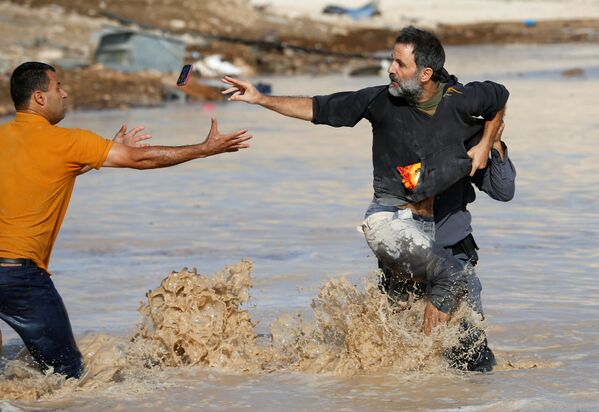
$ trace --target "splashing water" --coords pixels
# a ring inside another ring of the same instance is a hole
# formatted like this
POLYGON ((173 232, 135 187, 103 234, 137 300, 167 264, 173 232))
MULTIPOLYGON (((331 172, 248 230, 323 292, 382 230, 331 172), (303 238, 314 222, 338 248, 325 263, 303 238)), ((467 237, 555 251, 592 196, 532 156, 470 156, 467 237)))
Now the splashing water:
POLYGON ((430 337, 424 336, 421 330, 424 301, 390 304, 388 297, 380 292, 373 279, 366 280, 363 291, 344 278, 332 279, 324 284, 312 302, 312 319, 307 321, 300 315, 283 314, 271 326, 272 342, 259 344, 250 315, 242 306, 250 297, 252 263, 246 259, 208 277, 186 268, 168 275, 156 289, 149 291, 139 309, 142 319, 131 339, 127 340, 103 334, 88 335, 78 342, 87 368, 81 380, 66 379, 58 375, 41 373, 21 358, 8 363, 5 374, 0 376, 0 391, 5 399, 21 400, 44 399, 54 400, 69 396, 74 392, 86 392, 119 388, 119 383, 127 381, 128 393, 134 385, 138 394, 162 384, 155 377, 156 371, 183 366, 214 367, 238 372, 265 373, 284 370, 341 375, 369 373, 384 369, 396 372, 446 370, 443 352, 457 343, 461 334, 460 320, 465 318, 481 327, 465 304, 453 316, 447 327, 435 329, 430 337))
POLYGON ((150 363, 156 363, 162 366, 196 365, 247 370, 257 350, 255 339, 254 326, 246 310, 241 310, 240 306, 249 299, 249 289, 252 285, 250 275, 252 266, 250 261, 244 260, 240 264, 228 266, 222 271, 215 274, 210 278, 198 274, 195 269, 190 272, 185 268, 180 272, 173 272, 163 280, 160 287, 147 293, 148 302, 141 305, 140 310, 143 320, 133 342, 153 349, 144 355, 150 363))

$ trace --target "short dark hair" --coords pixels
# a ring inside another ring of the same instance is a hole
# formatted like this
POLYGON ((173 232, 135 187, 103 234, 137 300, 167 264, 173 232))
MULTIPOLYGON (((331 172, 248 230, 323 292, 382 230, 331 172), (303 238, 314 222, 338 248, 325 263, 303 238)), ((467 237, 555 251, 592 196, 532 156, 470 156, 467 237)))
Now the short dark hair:
POLYGON ((439 39, 434 33, 419 29, 412 26, 409 26, 401 30, 395 41, 396 44, 411 44, 413 47, 413 52, 416 64, 420 71, 428 66, 433 70, 433 74, 431 78, 434 81, 438 81, 445 62, 445 55, 443 47, 439 39))
POLYGON ((47 71, 51 71, 56 72, 55 68, 47 64, 39 62, 25 62, 18 66, 12 73, 10 81, 10 93, 16 110, 22 110, 28 107, 28 104, 33 93, 38 90, 44 91, 48 91, 49 81, 47 71))

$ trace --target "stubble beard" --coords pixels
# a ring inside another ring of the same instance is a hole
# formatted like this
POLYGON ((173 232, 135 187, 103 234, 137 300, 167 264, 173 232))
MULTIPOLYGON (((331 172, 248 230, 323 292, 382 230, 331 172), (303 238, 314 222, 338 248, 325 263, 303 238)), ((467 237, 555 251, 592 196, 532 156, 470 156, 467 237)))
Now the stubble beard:
POLYGON ((398 84, 398 87, 396 87, 392 84, 389 85, 388 90, 391 95, 395 97, 401 97, 405 99, 408 103, 412 105, 418 102, 423 94, 423 88, 418 79, 418 72, 413 77, 407 80, 403 81, 398 81, 396 76, 390 74, 390 79, 398 84))

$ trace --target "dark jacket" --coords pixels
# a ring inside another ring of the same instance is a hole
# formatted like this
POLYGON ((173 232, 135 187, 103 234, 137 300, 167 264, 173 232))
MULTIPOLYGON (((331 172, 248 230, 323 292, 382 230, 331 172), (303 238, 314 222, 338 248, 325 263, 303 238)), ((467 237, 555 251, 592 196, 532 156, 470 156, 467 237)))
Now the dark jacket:
POLYGON ((436 197, 434 204, 434 213, 437 243, 443 247, 450 247, 458 243, 472 232, 471 222, 472 218, 467 208, 468 204, 474 202, 477 197, 473 186, 486 193, 493 199, 506 202, 512 199, 515 192, 515 186, 516 170, 508 155, 508 152, 504 145, 505 155, 503 161, 496 150, 491 150, 491 157, 486 168, 477 171, 473 177, 466 176, 436 197))
POLYGON ((364 117, 372 124, 373 136, 372 152, 374 193, 378 203, 387 206, 396 206, 419 201, 441 192, 468 174, 471 168, 471 160, 467 155, 467 149, 478 141, 482 135, 485 119, 491 119, 506 104, 509 94, 505 87, 493 82, 474 82, 463 85, 453 76, 445 77, 444 94, 435 114, 431 116, 408 104, 406 100, 389 94, 387 85, 371 87, 352 92, 342 92, 329 95, 313 97, 313 123, 334 126, 353 126, 364 117), (416 187, 411 191, 405 188, 397 167, 409 165, 422 162, 422 171, 416 187))

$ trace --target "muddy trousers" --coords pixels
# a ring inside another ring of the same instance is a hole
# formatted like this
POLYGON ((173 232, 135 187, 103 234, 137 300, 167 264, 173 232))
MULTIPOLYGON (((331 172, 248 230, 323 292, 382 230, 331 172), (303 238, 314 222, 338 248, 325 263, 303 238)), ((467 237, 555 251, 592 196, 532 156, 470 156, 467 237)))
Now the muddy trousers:
MULTIPOLYGON (((419 298, 426 294, 426 285, 394 276, 392 272, 379 260, 378 266, 382 273, 379 284, 380 289, 389 295, 395 301, 407 301, 412 296, 419 298)), ((484 314, 481 296, 482 286, 474 268, 470 261, 470 257, 464 253, 453 253, 456 258, 462 262, 466 268, 468 264, 467 275, 467 302, 471 309, 478 314, 484 320, 484 314)))
POLYGON ((83 371, 82 357, 76 345, 68 316, 62 300, 47 272, 35 266, 22 266, 6 267, 0 266, 0 318, 13 328, 21 338, 32 356, 38 363, 43 371, 52 367, 54 372, 79 379, 83 371))
POLYGON ((466 294, 467 286, 467 271, 462 262, 455 257, 451 252, 436 244, 435 240, 434 223, 433 218, 425 218, 415 215, 408 209, 401 209, 396 212, 381 211, 373 213, 364 220, 362 227, 368 244, 378 259, 391 273, 394 277, 411 280, 426 285, 433 305, 443 312, 450 313, 456 308, 461 298, 466 294))

